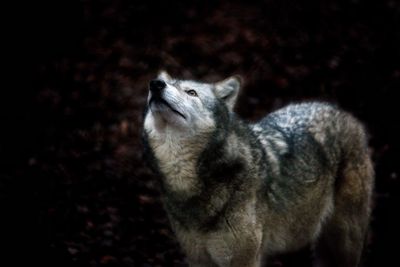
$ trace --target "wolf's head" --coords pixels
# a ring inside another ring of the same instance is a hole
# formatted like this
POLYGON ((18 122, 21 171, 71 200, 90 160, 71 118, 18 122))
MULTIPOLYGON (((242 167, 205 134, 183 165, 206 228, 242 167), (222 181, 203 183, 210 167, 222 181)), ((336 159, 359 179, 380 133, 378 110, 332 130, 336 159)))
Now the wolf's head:
POLYGON ((236 75, 216 83, 204 83, 188 80, 183 80, 175 79, 170 76, 164 71, 159 73, 158 77, 149 83, 149 93, 147 101, 147 110, 144 127, 147 132, 156 132, 161 134, 168 130, 172 130, 178 134, 190 135, 190 133, 211 132, 215 129, 218 116, 226 116, 233 110, 238 94, 240 87, 240 79, 236 75))

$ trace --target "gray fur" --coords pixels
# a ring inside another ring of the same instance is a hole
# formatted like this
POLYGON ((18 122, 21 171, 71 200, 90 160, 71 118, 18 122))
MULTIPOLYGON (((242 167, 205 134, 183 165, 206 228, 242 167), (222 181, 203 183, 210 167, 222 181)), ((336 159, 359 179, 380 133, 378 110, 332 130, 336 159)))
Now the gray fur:
POLYGON ((269 255, 296 250, 309 244, 315 248, 316 255, 315 266, 358 267, 369 222, 371 196, 373 188, 373 170, 368 152, 365 131, 359 122, 350 115, 329 104, 319 103, 307 103, 290 105, 271 114, 254 124, 245 123, 234 114, 233 109, 241 82, 235 76, 215 84, 210 84, 172 79, 165 71, 157 78, 166 82, 167 86, 161 95, 170 106, 154 101, 149 93, 149 105, 145 114, 144 133, 147 155, 154 170, 161 176, 164 204, 172 226, 191 266, 261 266, 261 262, 269 255), (188 95, 190 90, 196 90, 197 96, 188 95))

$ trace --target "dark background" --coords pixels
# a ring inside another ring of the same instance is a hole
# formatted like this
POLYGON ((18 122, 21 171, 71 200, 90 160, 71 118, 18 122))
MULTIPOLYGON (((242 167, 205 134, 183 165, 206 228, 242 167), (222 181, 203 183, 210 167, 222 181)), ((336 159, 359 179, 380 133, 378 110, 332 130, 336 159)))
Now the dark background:
MULTIPOLYGON (((216 1, 150 1, 58 0, 15 4, 4 24, 8 35, 2 34, 3 42, 11 45, 10 49, 1 49, 12 59, 7 69, 12 71, 10 84, 3 83, 1 90, 0 171, 1 237, 0 261, 12 260, 11 267, 23 263, 62 266, 184 266, 184 258, 170 229, 159 199, 157 179, 144 164, 140 139, 142 116, 147 94, 147 83, 162 68, 177 77, 213 81, 238 73, 246 80, 236 110, 243 119, 254 120, 290 102, 316 99, 334 102, 363 121, 370 134, 370 145, 376 171, 376 194, 369 245, 366 255, 366 266, 394 266, 399 264, 398 255, 399 220, 398 216, 399 192, 399 116, 396 90, 400 90, 400 2, 392 0, 310 1, 267 0, 262 2, 216 1)), ((310 266, 310 253, 306 251, 273 259, 273 266, 310 266)))

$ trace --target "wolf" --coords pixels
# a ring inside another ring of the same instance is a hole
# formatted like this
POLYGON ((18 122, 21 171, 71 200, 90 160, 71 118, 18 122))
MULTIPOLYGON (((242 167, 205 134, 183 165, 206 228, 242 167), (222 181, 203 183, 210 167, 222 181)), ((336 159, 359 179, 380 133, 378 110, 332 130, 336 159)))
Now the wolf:
POLYGON ((143 138, 145 150, 151 168, 160 176, 162 201, 172 227, 182 248, 186 254, 189 266, 247 267, 264 266, 271 255, 293 251, 310 245, 315 253, 314 266, 359 267, 369 225, 374 178, 374 173, 368 150, 366 132, 361 123, 350 114, 330 104, 317 102, 291 104, 268 115, 255 123, 246 122, 235 115, 234 108, 241 85, 241 79, 236 75, 215 83, 207 83, 173 78, 163 70, 155 79, 150 81, 146 108, 144 113, 143 138))

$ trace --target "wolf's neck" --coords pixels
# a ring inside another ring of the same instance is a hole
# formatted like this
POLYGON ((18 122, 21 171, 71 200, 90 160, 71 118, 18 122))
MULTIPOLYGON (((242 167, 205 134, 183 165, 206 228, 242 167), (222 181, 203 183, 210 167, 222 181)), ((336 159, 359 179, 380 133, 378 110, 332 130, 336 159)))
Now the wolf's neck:
POLYGON ((160 170, 164 175, 165 179, 164 184, 166 190, 171 191, 184 193, 187 192, 191 192, 191 194, 195 194, 199 192, 201 186, 198 179, 196 168, 197 163, 200 155, 207 143, 206 139, 202 136, 181 136, 171 133, 167 133, 159 138, 154 138, 151 142, 156 159, 157 158, 160 170))

